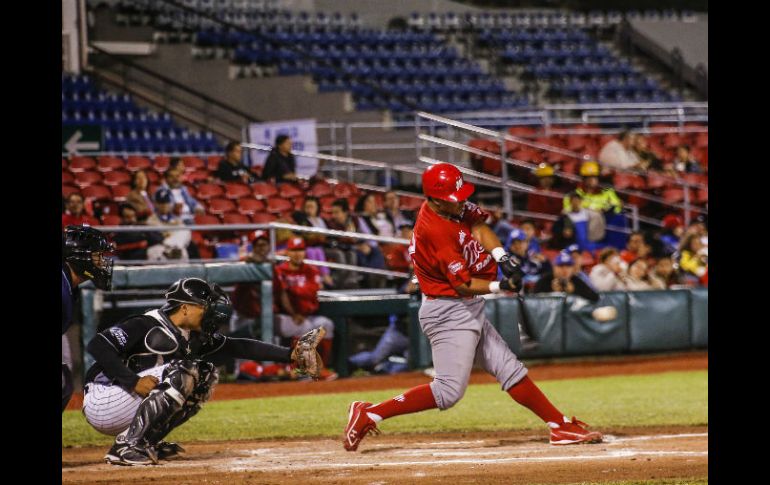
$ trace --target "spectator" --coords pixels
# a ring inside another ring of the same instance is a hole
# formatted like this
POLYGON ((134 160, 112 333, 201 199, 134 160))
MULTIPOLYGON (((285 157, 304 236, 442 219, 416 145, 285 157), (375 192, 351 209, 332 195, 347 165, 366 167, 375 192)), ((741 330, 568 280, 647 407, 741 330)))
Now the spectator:
POLYGON ((303 212, 310 226, 320 228, 326 229, 327 225, 323 218, 320 217, 320 202, 318 198, 313 196, 307 196, 303 203, 303 212))
POLYGON ((666 289, 672 286, 682 284, 675 269, 674 262, 671 257, 663 257, 658 259, 654 267, 650 272, 650 283, 657 289, 666 289))
POLYGON ((83 225, 96 226, 100 225, 99 221, 95 218, 85 213, 84 206, 84 198, 78 193, 74 192, 68 196, 66 206, 66 212, 62 216, 62 232, 67 225, 83 225))
POLYGON ((550 271, 550 263, 547 258, 532 258, 528 250, 528 245, 526 235, 522 229, 513 229, 508 239, 510 241, 508 249, 518 260, 522 270, 525 274, 523 279, 524 283, 535 283, 541 275, 550 271))
POLYGON ((405 212, 399 209, 400 202, 399 197, 394 190, 388 190, 384 196, 384 215, 388 222, 392 234, 396 235, 399 229, 403 225, 407 225, 414 226, 413 217, 409 217, 405 212))
POLYGON ((173 213, 181 217, 185 224, 194 224, 194 214, 201 214, 205 213, 205 209, 201 203, 191 196, 188 190, 182 183, 182 172, 178 169, 169 169, 164 174, 164 182, 156 192, 156 196, 161 191, 165 189, 170 190, 173 198, 173 213))
POLYGON ((172 157, 169 162, 169 166, 168 166, 167 170, 172 170, 177 171, 181 174, 184 174, 186 170, 186 167, 183 160, 178 157, 172 157))
MULTIPOLYGON (((383 253, 377 244, 373 241, 362 239, 355 244, 356 255, 358 266, 375 269, 385 269, 385 261, 383 253)), ((387 281, 385 276, 367 273, 363 278, 363 285, 368 288, 385 288, 387 281)))
POLYGON ((600 213, 586 208, 581 194, 576 191, 568 194, 565 198, 569 200, 569 207, 565 210, 561 218, 554 224, 553 229, 555 240, 554 242, 562 244, 561 248, 571 244, 576 243, 580 246, 581 250, 594 250, 597 246, 596 241, 600 241, 604 237, 605 231, 605 223, 604 218, 600 213), (572 236, 571 239, 567 237, 571 232, 572 236), (561 233, 561 237, 557 236, 561 233))
POLYGON ((298 178, 296 174, 296 160, 294 156, 291 152, 292 144, 292 140, 286 135, 278 135, 275 141, 275 145, 267 157, 262 173, 262 180, 269 181, 274 178, 276 183, 281 182, 296 182, 298 178))
POLYGON ((640 164, 640 160, 634 150, 636 135, 632 132, 624 129, 618 136, 618 138, 610 141, 602 147, 597 158, 603 167, 619 170, 630 170, 637 169, 640 164))
POLYGON ((154 207, 152 201, 147 192, 149 180, 144 170, 139 170, 133 174, 131 182, 131 190, 126 197, 126 202, 130 204, 137 211, 137 217, 140 222, 144 221, 154 213, 154 207))
POLYGON ((629 237, 626 247, 620 254, 621 258, 627 263, 629 264, 633 261, 640 258, 645 258, 649 256, 651 252, 651 246, 645 242, 643 233, 634 230, 629 237))
MULTIPOLYGON (((601 188, 599 184, 599 168, 597 163, 593 161, 586 161, 581 165, 580 174, 583 177, 581 186, 577 188, 575 192, 582 197, 582 204, 584 208, 602 213, 613 212, 616 214, 621 214, 623 204, 614 189, 610 187, 601 188)), ((569 201, 566 196, 563 200, 563 209, 569 209, 569 201)))
MULTIPOLYGON (((334 333, 334 323, 328 318, 317 314, 319 303, 317 294, 321 286, 321 278, 317 268, 304 263, 305 255, 305 243, 302 238, 294 237, 289 239, 287 247, 289 260, 275 266, 274 275, 274 292, 279 310, 277 317, 277 334, 282 337, 293 337, 297 338, 316 327, 323 326, 327 333, 318 348, 325 365, 329 364, 331 357, 332 341, 334 333)), ((338 374, 330 372, 327 368, 322 370, 321 378, 325 380, 331 380, 336 378, 338 374)))
POLYGON ((661 250, 664 256, 670 256, 678 250, 679 242, 684 232, 684 224, 680 216, 673 214, 668 214, 662 219, 663 229, 658 238, 661 244, 661 250))
MULTIPOLYGON (((189 261, 189 255, 186 248, 192 243, 192 233, 188 230, 178 230, 160 233, 163 238, 163 243, 148 248, 147 255, 147 259, 156 261, 169 260, 189 261)), ((155 196, 155 201, 156 215, 147 218, 147 225, 174 226, 181 226, 184 224, 181 218, 177 215, 173 213, 173 198, 170 190, 166 189, 160 189, 155 196)))
POLYGON ((589 275, 590 280, 594 287, 598 291, 611 291, 626 290, 625 278, 626 278, 622 260, 619 255, 617 249, 611 247, 607 247, 600 252, 599 257, 600 263, 594 266, 589 275))
POLYGON ((630 262, 628 266, 628 272, 626 280, 626 286, 628 290, 632 291, 651 290, 656 289, 648 274, 648 265, 645 259, 640 257, 630 262))
POLYGON ((242 148, 239 142, 231 141, 226 145, 225 158, 221 160, 215 173, 215 177, 224 182, 241 182, 247 184, 255 182, 257 178, 242 162, 242 148))
MULTIPOLYGON (((232 301, 234 312, 230 325, 231 335, 237 332, 244 335, 253 336, 250 330, 257 325, 257 321, 261 316, 261 282, 249 282, 247 283, 237 283, 232 294, 232 301)), ((241 259, 245 263, 256 264, 269 263, 268 256, 270 252, 270 245, 268 232, 262 230, 258 230, 253 233, 252 244, 252 251, 241 259)))
MULTIPOLYGON (((318 215, 320 207, 320 203, 317 197, 308 196, 303 203, 303 210, 294 213, 293 217, 295 224, 311 227, 327 228, 325 221, 318 215)), ((304 236, 306 243, 306 254, 308 259, 323 262, 327 261, 323 247, 324 247, 326 237, 322 234, 316 234, 308 233, 304 236)), ((323 283, 326 288, 334 288, 334 282, 331 276, 330 268, 323 266, 318 267, 321 274, 323 283)))
MULTIPOLYGON (((548 196, 543 194, 529 193, 527 196, 527 211, 536 212, 555 215, 560 213, 562 209, 562 203, 560 197, 548 196)), ((538 180, 538 189, 545 191, 557 191, 555 187, 556 179, 554 176, 554 168, 550 165, 546 163, 542 163, 533 171, 538 180)))
MULTIPOLYGON (((326 242, 325 253, 327 260, 343 264, 357 266, 357 253, 353 250, 354 239, 345 237, 327 237, 326 242)), ((357 228, 354 221, 350 216, 349 207, 347 199, 341 198, 335 200, 332 204, 332 212, 331 217, 326 223, 329 229, 352 232, 357 232, 357 228)), ((332 273, 335 287, 347 289, 358 287, 359 275, 353 271, 345 270, 339 270, 332 273)))
POLYGON ((701 283, 703 283, 703 279, 707 278, 708 268, 708 248, 704 243, 701 236, 697 230, 687 232, 680 243, 679 258, 679 267, 685 272, 698 278, 701 283))
MULTIPOLYGON (((142 231, 140 232, 121 232, 115 233, 114 240, 117 255, 119 259, 126 260, 146 260, 148 248, 163 243, 163 238, 158 232, 148 231, 142 231)), ((140 225, 137 216, 136 210, 128 202, 120 205, 119 212, 122 226, 133 226, 140 225)))
POLYGON ((641 171, 644 172, 651 170, 656 171, 663 171, 663 161, 654 154, 649 148, 648 140, 640 134, 637 134, 634 141, 633 150, 636 154, 639 160, 639 164, 637 168, 641 171))
POLYGON ((527 252, 530 257, 533 255, 541 255, 541 248, 539 239, 536 237, 537 231, 536 225, 534 221, 530 219, 526 219, 521 222, 519 227, 524 233, 526 237, 527 247, 527 252))
POLYGON ((587 274, 583 270, 583 256, 578 244, 572 244, 568 246, 562 251, 571 256, 574 264, 574 274, 580 276, 584 276, 586 280, 590 282, 587 274))
POLYGON ((554 261, 553 271, 545 274, 536 282, 533 293, 563 292, 569 294, 574 294, 595 303, 599 300, 600 296, 590 283, 575 274, 574 269, 574 261, 568 252, 561 251, 554 261))
POLYGON ((364 233, 392 237, 396 236, 395 229, 386 218, 385 214, 377 210, 376 200, 373 194, 369 193, 361 196, 356 203, 355 210, 357 214, 356 220, 358 231, 364 233))
POLYGON ((680 145, 677 149, 676 156, 672 162, 674 170, 679 173, 703 173, 703 170, 700 166, 699 162, 691 155, 690 148, 688 145, 680 145))

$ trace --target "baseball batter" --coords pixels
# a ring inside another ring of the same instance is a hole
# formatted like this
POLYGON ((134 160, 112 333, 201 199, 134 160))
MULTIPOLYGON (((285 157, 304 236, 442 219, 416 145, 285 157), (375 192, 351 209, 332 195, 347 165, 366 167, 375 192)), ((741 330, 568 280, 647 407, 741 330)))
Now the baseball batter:
POLYGON ((375 405, 368 402, 355 401, 349 405, 349 419, 345 430, 343 443, 346 450, 354 452, 368 433, 378 433, 377 423, 392 417, 436 408, 447 410, 461 399, 467 387, 474 362, 480 363, 486 371, 495 376, 502 387, 513 399, 539 416, 550 427, 550 443, 554 445, 601 442, 602 434, 584 429, 586 425, 575 418, 569 419, 554 406, 527 375, 527 369, 518 359, 485 316, 483 294, 517 291, 524 274, 510 255, 506 253, 496 235, 484 222, 487 216, 479 207, 465 200, 474 192, 474 185, 464 182, 461 172, 451 164, 441 163, 429 167, 422 175, 423 191, 427 198, 419 211, 410 248, 416 276, 424 295, 419 314, 420 326, 430 342, 436 376, 431 383, 415 387, 396 397, 375 405), (498 264, 506 278, 496 282, 498 264))
POLYGON ((256 340, 225 337, 217 332, 219 326, 227 323, 232 313, 232 307, 228 297, 219 287, 197 278, 185 278, 174 283, 165 294, 166 304, 161 308, 130 317, 97 334, 87 345, 87 350, 97 361, 87 372, 83 408, 83 412, 89 424, 100 432, 117 438, 105 458, 108 463, 119 465, 148 465, 173 456, 184 450, 179 444, 162 441, 168 433, 194 416, 210 397, 218 378, 215 364, 229 358, 238 358, 297 363, 298 369, 318 378, 320 357, 315 350, 324 333, 323 329, 314 329, 303 336, 293 349, 273 345, 256 340))

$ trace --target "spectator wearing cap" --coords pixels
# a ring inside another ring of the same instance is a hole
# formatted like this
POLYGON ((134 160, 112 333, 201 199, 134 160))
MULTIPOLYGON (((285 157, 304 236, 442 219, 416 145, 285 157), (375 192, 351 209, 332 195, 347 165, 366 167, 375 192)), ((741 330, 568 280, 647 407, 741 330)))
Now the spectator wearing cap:
POLYGON ((574 262, 569 253, 562 251, 555 258, 552 271, 545 274, 539 279, 535 285, 533 292, 538 293, 563 292, 563 293, 572 294, 585 298, 594 303, 598 301, 600 296, 590 283, 575 274, 574 262))
POLYGON ((168 169, 164 174, 164 181, 156 192, 156 195, 162 190, 166 189, 171 191, 173 202, 173 212, 181 218, 185 224, 194 224, 194 214, 201 214, 206 213, 203 205, 192 196, 182 182, 182 171, 173 169, 168 169))
POLYGON ((627 289, 625 282, 626 276, 624 264, 616 248, 608 247, 602 250, 599 255, 599 263, 593 267, 589 275, 590 280, 594 287, 598 291, 622 291, 627 289))
POLYGON ((541 275, 550 271, 550 263, 547 258, 539 259, 533 259, 528 252, 528 246, 527 237, 523 230, 517 228, 512 230, 508 238, 508 249, 512 255, 516 257, 525 275, 523 279, 525 284, 536 282, 541 275))
POLYGON ((296 182, 298 179, 296 172, 296 161, 295 156, 291 153, 292 141, 288 135, 278 135, 273 148, 266 159, 262 173, 262 179, 266 181, 274 180, 276 183, 281 182, 296 182))
POLYGON ((131 184, 131 190, 126 197, 126 202, 132 205, 137 212, 137 216, 140 221, 144 221, 154 213, 154 207, 152 201, 147 192, 149 180, 144 170, 138 170, 132 175, 131 184))
MULTIPOLYGON (((560 197, 552 196, 530 192, 527 196, 527 211, 556 215, 560 213, 562 209, 562 202, 560 197)), ((557 189, 555 186, 556 181, 554 168, 550 165, 546 163, 540 163, 533 171, 538 181, 538 189, 544 191, 550 191, 556 193, 557 189)))
MULTIPOLYGON (((148 249, 147 258, 152 261, 175 260, 185 261, 189 260, 188 248, 192 242, 192 233, 188 230, 174 230, 160 233, 163 238, 163 242, 148 249)), ((184 225, 183 220, 178 215, 173 212, 173 196, 169 189, 160 188, 156 193, 154 198, 155 214, 147 218, 147 225, 158 226, 180 226, 184 225)))
POLYGON ((74 225, 78 226, 83 225, 97 226, 101 223, 96 219, 85 212, 84 198, 78 193, 74 192, 67 197, 66 208, 66 212, 62 216, 62 230, 69 225, 74 225))
POLYGON ((640 160, 634 149, 636 134, 628 130, 622 130, 616 139, 611 140, 602 147, 598 155, 598 161, 605 167, 617 170, 632 170, 638 168, 640 164, 640 160))
POLYGON ((637 291, 652 290, 656 289, 648 274, 649 269, 646 260, 640 257, 631 261, 628 266, 626 282, 625 280, 626 286, 629 291, 637 291))
POLYGON ((223 182, 241 182, 247 184, 255 182, 257 178, 242 161, 242 148, 239 142, 235 141, 231 141, 226 145, 225 154, 225 158, 219 162, 217 169, 214 176, 223 182))
POLYGON ((573 261, 574 265, 575 274, 585 276, 586 280, 588 280, 588 276, 583 270, 583 256, 578 244, 571 244, 566 247, 563 251, 571 256, 573 261))
POLYGON ((646 243, 643 232, 637 231, 633 231, 630 235, 625 248, 620 254, 621 258, 628 264, 637 259, 642 258, 647 258, 651 252, 651 246, 646 243))
POLYGON ((681 217, 675 214, 668 214, 662 219, 663 228, 658 237, 661 244, 661 250, 664 256, 670 256, 678 250, 679 241, 684 233, 684 223, 681 217))
MULTIPOLYGON (((289 260, 275 266, 274 273, 274 294, 279 311, 277 315, 277 334, 282 337, 298 337, 311 330, 320 326, 326 330, 326 334, 318 348, 325 365, 329 364, 331 356, 332 341, 334 334, 334 324, 329 318, 316 314, 319 308, 318 292, 321 288, 321 277, 317 268, 305 263, 305 241, 298 237, 291 237, 287 244, 287 252, 289 260)), ((327 370, 323 378, 329 379, 337 376, 327 370)))
MULTIPOLYGON (((584 208, 602 213, 610 213, 621 214, 623 203, 613 188, 609 187, 602 188, 599 184, 599 165, 594 161, 586 161, 581 166, 579 171, 582 178, 581 184, 575 191, 582 199, 582 204, 584 208)), ((563 209, 568 210, 570 202, 567 196, 563 200, 563 209)))

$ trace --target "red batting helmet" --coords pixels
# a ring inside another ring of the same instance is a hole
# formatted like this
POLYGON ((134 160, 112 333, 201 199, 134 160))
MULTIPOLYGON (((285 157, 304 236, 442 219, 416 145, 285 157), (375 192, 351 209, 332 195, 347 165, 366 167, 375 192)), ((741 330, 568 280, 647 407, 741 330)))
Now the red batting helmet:
POLYGON ((447 163, 438 163, 427 168, 422 176, 422 186, 424 195, 443 200, 453 202, 460 202, 465 200, 474 192, 475 188, 473 184, 464 182, 462 174, 458 168, 451 164, 447 163))

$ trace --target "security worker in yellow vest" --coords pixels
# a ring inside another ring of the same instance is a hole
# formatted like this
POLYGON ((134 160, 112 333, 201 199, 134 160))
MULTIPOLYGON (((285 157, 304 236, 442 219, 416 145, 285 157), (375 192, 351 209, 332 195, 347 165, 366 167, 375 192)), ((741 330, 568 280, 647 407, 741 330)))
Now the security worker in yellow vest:
MULTIPOLYGON (((579 173, 583 178, 582 187, 577 188, 575 192, 582 198, 582 207, 592 210, 604 213, 611 211, 617 214, 621 214, 623 203, 613 188, 601 188, 599 185, 599 166, 597 162, 593 161, 586 161, 581 165, 579 173)), ((569 211, 570 207, 569 197, 565 196, 563 200, 563 206, 566 211, 569 211)))

